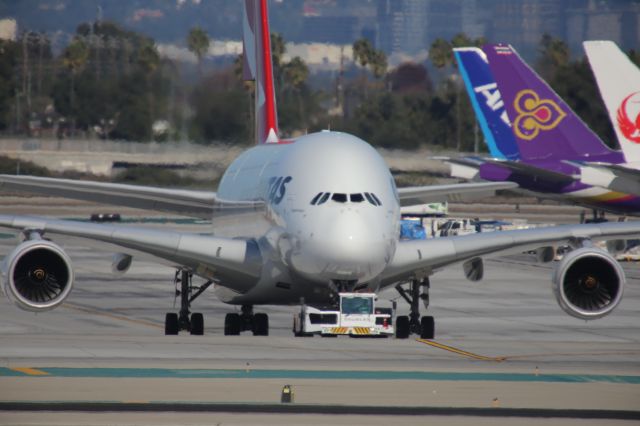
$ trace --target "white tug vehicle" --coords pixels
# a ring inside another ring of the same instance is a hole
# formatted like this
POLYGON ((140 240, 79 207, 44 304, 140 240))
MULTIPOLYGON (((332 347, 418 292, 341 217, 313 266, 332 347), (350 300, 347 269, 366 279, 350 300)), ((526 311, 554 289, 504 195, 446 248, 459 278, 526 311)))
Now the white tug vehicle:
POLYGON ((315 334, 326 336, 348 335, 353 336, 390 336, 394 335, 393 319, 394 315, 393 308, 376 307, 377 297, 375 293, 355 293, 343 292, 338 294, 339 298, 338 305, 329 309, 325 309, 302 304, 300 312, 294 313, 293 330, 295 336, 311 336, 315 334))

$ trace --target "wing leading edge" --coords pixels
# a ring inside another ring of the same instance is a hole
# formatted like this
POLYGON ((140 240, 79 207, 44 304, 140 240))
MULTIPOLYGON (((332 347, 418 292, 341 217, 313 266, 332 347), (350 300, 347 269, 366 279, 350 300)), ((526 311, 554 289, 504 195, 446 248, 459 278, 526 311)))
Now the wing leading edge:
POLYGON ((509 182, 484 182, 478 183, 474 182, 472 183, 462 183, 399 188, 398 191, 401 206, 415 205, 424 203, 448 201, 449 202, 464 201, 482 198, 494 195, 497 190, 515 189, 519 186, 515 183, 509 182))
POLYGON ((209 219, 216 215, 238 213, 250 210, 258 210, 262 208, 264 203, 260 201, 232 202, 219 199, 215 192, 169 189, 121 184, 26 176, 0 175, 0 190, 22 191, 50 196, 57 196, 75 199, 157 211, 169 212, 187 216, 209 219))
POLYGON ((143 228, 89 223, 66 220, 56 220, 37 217, 24 217, 0 215, 0 227, 25 231, 35 231, 47 235, 54 234, 88 239, 119 246, 126 253, 135 255, 141 252, 155 257, 175 266, 187 267, 200 276, 222 282, 224 286, 241 293, 248 291, 255 283, 260 275, 262 262, 257 244, 251 240, 231 239, 195 234, 143 228))
POLYGON ((640 234, 640 222, 612 223, 569 225, 510 231, 500 231, 426 240, 403 241, 399 244, 394 257, 383 276, 382 285, 386 286, 423 274, 428 275, 436 270, 452 264, 466 261, 476 257, 512 254, 570 241, 620 239, 637 238, 640 234))

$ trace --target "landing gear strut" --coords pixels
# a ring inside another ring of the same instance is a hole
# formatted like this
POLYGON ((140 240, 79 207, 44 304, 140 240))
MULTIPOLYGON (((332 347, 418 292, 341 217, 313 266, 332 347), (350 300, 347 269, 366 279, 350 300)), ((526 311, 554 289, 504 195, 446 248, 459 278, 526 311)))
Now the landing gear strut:
POLYGON ((241 314, 235 313, 230 313, 226 315, 224 333, 226 335, 239 335, 241 331, 251 330, 254 336, 268 336, 269 332, 269 322, 268 315, 264 313, 253 313, 253 305, 242 305, 241 310, 241 314))
POLYGON ((202 313, 190 313, 190 309, 191 303, 207 289, 212 284, 211 280, 199 287, 192 286, 192 273, 186 270, 177 270, 175 275, 174 282, 176 286, 176 296, 180 296, 180 309, 178 313, 167 313, 165 317, 165 335, 176 335, 183 330, 188 331, 193 335, 203 335, 204 329, 204 319, 202 313))
POLYGON ((411 333, 420 335, 421 339, 433 339, 435 329, 434 318, 431 316, 420 316, 420 308, 419 306, 421 299, 426 309, 429 307, 429 293, 430 283, 428 277, 420 281, 416 279, 411 281, 409 291, 405 290, 400 284, 395 287, 404 300, 405 299, 410 306, 410 312, 409 316, 398 316, 396 319, 396 338, 408 338, 411 333))

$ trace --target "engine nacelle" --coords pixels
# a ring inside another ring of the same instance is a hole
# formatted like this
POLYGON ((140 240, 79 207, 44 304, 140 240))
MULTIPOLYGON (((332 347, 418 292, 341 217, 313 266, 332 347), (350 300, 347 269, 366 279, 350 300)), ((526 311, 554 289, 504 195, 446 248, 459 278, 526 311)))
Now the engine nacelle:
POLYGON ((2 287, 6 296, 19 307, 25 310, 38 312, 53 309, 62 303, 69 295, 73 285, 74 277, 71 261, 62 248, 50 241, 39 239, 25 241, 17 246, 4 260, 2 267, 2 287))
POLYGON ((600 318, 610 313, 621 301, 626 280, 624 272, 619 263, 608 252, 591 248, 581 248, 567 253, 556 267, 553 277, 553 290, 558 303, 563 310, 570 315, 580 319, 589 320, 600 318))

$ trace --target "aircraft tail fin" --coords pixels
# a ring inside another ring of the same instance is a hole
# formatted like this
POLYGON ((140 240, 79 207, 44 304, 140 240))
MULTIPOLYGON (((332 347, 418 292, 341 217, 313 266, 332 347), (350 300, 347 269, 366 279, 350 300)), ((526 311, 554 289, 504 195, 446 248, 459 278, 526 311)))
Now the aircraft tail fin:
POLYGON ((506 110, 495 80, 491 72, 486 55, 481 49, 474 47, 464 47, 453 49, 464 83, 491 155, 495 158, 514 160, 519 158, 519 153, 506 110))
POLYGON ((489 59, 489 65, 505 103, 522 160, 553 160, 608 161, 607 157, 614 154, 599 138, 537 74, 527 65, 510 45, 499 44, 497 45, 486 45, 483 49, 489 59))
POLYGON ((640 70, 618 47, 613 41, 585 41, 583 44, 589 61, 600 91, 601 96, 605 103, 612 124, 615 130, 617 138, 626 160, 629 163, 640 163, 640 70))
POLYGON ((256 144, 271 143, 279 142, 274 79, 268 13, 267 0, 245 0, 243 27, 243 40, 244 54, 243 75, 245 80, 255 80, 255 118, 256 144))

